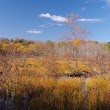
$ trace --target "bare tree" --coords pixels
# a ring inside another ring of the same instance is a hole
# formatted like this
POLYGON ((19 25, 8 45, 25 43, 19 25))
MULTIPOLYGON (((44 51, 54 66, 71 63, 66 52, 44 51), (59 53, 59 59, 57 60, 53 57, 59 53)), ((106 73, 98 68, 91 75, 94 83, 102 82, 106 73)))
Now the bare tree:
POLYGON ((79 70, 78 66, 78 62, 79 50, 79 45, 83 43, 83 42, 87 37, 87 33, 88 35, 86 28, 84 28, 80 22, 81 21, 81 17, 77 14, 70 14, 67 18, 66 26, 67 30, 67 37, 68 39, 66 40, 70 40, 72 43, 72 47, 71 47, 73 51, 73 55, 71 57, 75 62, 75 63, 77 70, 79 70))

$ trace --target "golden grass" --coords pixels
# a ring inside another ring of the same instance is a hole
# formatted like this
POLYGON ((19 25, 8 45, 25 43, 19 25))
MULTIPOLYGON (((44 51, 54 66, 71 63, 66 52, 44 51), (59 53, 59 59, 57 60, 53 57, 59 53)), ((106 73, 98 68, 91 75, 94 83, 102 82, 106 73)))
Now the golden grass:
POLYGON ((79 78, 68 79, 60 78, 62 79, 57 79, 49 77, 43 77, 25 76, 21 76, 13 77, 13 75, 8 77, 0 85, 0 90, 1 98, 10 96, 9 95, 10 93, 13 98, 14 102, 16 108, 18 108, 22 109, 22 104, 24 97, 27 97, 28 99, 26 107, 27 106, 31 108, 31 110, 80 110, 84 109, 85 110, 85 106, 88 110, 110 110, 110 80, 105 80, 102 78, 97 78, 95 77, 87 80, 87 86, 86 84, 87 92, 87 96, 85 97, 83 97, 81 84, 81 79, 79 78))

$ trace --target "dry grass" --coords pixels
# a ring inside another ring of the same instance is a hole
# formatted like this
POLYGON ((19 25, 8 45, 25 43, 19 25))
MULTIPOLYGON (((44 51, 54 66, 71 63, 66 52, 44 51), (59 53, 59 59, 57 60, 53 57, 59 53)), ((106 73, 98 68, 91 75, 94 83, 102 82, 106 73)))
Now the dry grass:
POLYGON ((17 108, 14 110, 22 110, 24 106, 23 106, 24 104, 26 108, 24 109, 28 110, 30 107, 30 110, 85 110, 85 106, 87 110, 110 110, 110 80, 105 80, 102 78, 96 78, 96 77, 87 80, 87 87, 86 85, 87 91, 87 96, 85 97, 83 97, 81 85, 81 80, 80 78, 66 79, 58 79, 46 77, 41 77, 25 76, 21 76, 21 75, 16 77, 12 75, 6 77, 0 85, 0 97, 5 101, 10 98, 12 97, 12 100, 15 106, 13 107, 17 108))

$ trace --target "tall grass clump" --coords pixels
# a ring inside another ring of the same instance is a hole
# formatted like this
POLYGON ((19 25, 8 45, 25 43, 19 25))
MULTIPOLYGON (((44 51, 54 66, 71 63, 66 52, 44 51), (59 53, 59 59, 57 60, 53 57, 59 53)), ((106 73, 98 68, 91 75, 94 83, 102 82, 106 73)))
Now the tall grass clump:
POLYGON ((89 110, 110 110, 110 80, 106 79, 105 79, 102 77, 98 78, 92 78, 92 79, 88 81, 87 86, 87 105, 89 110))

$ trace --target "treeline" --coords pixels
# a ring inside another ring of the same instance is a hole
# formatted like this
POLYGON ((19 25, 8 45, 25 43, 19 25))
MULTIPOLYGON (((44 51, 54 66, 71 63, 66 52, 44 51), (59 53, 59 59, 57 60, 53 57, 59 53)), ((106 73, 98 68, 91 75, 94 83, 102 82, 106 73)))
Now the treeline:
POLYGON ((71 40, 54 42, 50 40, 44 41, 46 42, 36 41, 21 39, 17 38, 13 39, 4 38, 0 38, 0 53, 4 55, 9 54, 7 53, 13 54, 13 53, 17 54, 19 53, 27 55, 29 54, 35 56, 42 56, 45 52, 46 54, 50 53, 57 56, 58 57, 63 57, 63 56, 67 57, 74 56, 76 49, 76 45, 77 47, 78 55, 84 57, 84 56, 87 57, 94 56, 95 54, 95 56, 101 53, 108 55, 109 55, 110 49, 110 42, 105 43, 101 43, 96 41, 92 41, 88 40, 86 41, 78 39, 75 39, 71 40))

